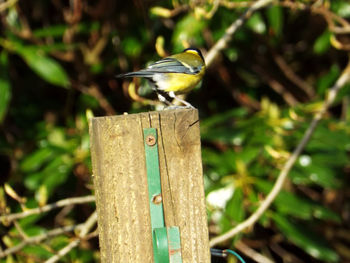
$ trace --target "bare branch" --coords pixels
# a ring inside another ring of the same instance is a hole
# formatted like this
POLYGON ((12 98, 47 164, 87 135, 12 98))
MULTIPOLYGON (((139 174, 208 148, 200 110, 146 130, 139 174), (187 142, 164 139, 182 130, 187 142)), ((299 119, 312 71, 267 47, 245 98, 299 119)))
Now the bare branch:
POLYGON ((3 251, 0 251, 0 258, 2 258, 15 253, 21 250, 26 246, 32 244, 36 244, 41 242, 51 237, 52 237, 69 232, 76 231, 78 237, 79 238, 75 239, 64 248, 58 252, 58 254, 54 256, 46 262, 55 262, 79 244, 82 238, 86 237, 91 229, 97 221, 97 212, 95 211, 87 220, 86 222, 81 224, 57 228, 36 236, 30 237, 25 238, 22 242, 15 246, 9 248, 3 251), (55 261, 49 261, 53 259, 55 261))
POLYGON ((54 209, 66 206, 71 205, 81 204, 95 201, 95 196, 91 195, 89 196, 70 198, 64 199, 51 204, 45 205, 45 206, 27 210, 23 212, 0 216, 0 221, 2 221, 6 223, 8 223, 14 220, 20 219, 31 215, 44 213, 54 209))
POLYGON ((334 101, 339 91, 346 83, 350 81, 350 60, 349 63, 340 76, 333 87, 329 91, 328 95, 324 102, 322 107, 319 112, 317 112, 305 133, 302 139, 295 149, 290 157, 285 164, 280 173, 272 189, 265 199, 258 208, 251 216, 241 223, 232 229, 225 233, 212 239, 210 242, 211 247, 230 239, 245 229, 255 224, 256 222, 262 215, 270 206, 277 196, 281 190, 286 180, 288 174, 306 145, 309 141, 313 133, 319 122, 327 111, 330 106, 334 101))
POLYGON ((244 254, 255 261, 259 263, 273 263, 273 261, 265 256, 257 252, 251 248, 241 241, 238 241, 234 246, 244 254))
POLYGON ((293 83, 306 93, 309 98, 313 98, 315 94, 313 89, 311 85, 310 85, 296 74, 292 69, 287 63, 282 56, 274 52, 273 53, 273 57, 276 63, 287 78, 293 83))
POLYGON ((77 227, 78 234, 78 239, 76 239, 71 242, 66 246, 59 251, 57 251, 59 252, 44 263, 52 263, 56 262, 61 258, 68 253, 74 248, 79 245, 79 244, 81 240, 82 239, 87 236, 92 227, 96 224, 97 220, 97 212, 95 211, 87 220, 86 222, 82 224, 77 227))
POLYGON ((7 2, 1 3, 0 4, 0 13, 13 6, 19 1, 17 0, 8 0, 7 2))
POLYGON ((337 15, 328 9, 322 6, 318 5, 309 5, 299 2, 287 0, 283 1, 278 2, 279 5, 292 9, 297 10, 297 9, 302 10, 307 10, 319 15, 323 16, 327 23, 330 30, 331 31, 338 34, 348 34, 350 31, 350 26, 349 22, 345 19, 337 15), (342 26, 338 26, 335 24, 338 24, 342 26))
POLYGON ((51 230, 43 234, 38 235, 33 237, 29 237, 17 245, 0 252, 0 258, 2 258, 19 251, 26 246, 32 244, 39 243, 48 238, 62 234, 73 231, 80 226, 80 228, 83 224, 79 225, 68 226, 62 227, 51 230))
POLYGON ((225 33, 216 43, 209 51, 206 56, 205 59, 207 65, 210 66, 215 59, 222 50, 227 47, 228 43, 231 41, 234 34, 237 30, 240 26, 241 27, 246 20, 251 17, 252 14, 256 11, 271 4, 274 0, 259 0, 253 4, 252 5, 252 6, 247 9, 245 13, 244 13, 227 28, 225 33))

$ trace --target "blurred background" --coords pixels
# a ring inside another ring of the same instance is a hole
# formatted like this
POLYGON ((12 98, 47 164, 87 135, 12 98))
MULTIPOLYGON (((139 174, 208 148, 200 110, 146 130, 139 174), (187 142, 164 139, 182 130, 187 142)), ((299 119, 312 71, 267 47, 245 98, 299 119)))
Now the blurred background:
MULTIPOLYGON (((50 0, 0 0, 0 214, 14 213, 68 198, 93 194, 87 115, 99 116, 141 112, 157 109, 157 98, 138 80, 133 83, 116 79, 114 75, 142 68, 150 62, 192 46, 199 48, 204 56, 224 34, 226 29, 255 1, 228 0, 116 1, 50 0)), ((348 0, 281 0, 254 13, 237 31, 228 45, 209 66, 202 84, 188 95, 187 100, 199 110, 202 142, 202 150, 210 236, 214 237, 229 230, 254 212, 273 185, 280 170, 302 137, 313 116, 320 108, 329 88, 334 84, 347 64, 350 47, 350 4, 348 0)), ((349 186, 350 164, 350 112, 349 95, 350 85, 345 85, 339 94, 334 105, 321 122, 290 174, 287 183, 271 207, 260 219, 256 225, 223 244, 221 248, 232 248, 252 263, 251 250, 276 262, 350 262, 350 193, 349 186)), ((56 228, 85 222, 95 208, 92 202, 27 217, 9 223, 3 220, 0 226, 1 252, 25 240, 56 228)), ((75 235, 70 231, 36 243, 30 243, 20 250, 1 257, 0 262, 45 262, 68 244, 75 235)), ((97 234, 93 234, 61 258, 61 262, 99 262, 97 234)), ((237 262, 232 256, 226 262, 237 262)))

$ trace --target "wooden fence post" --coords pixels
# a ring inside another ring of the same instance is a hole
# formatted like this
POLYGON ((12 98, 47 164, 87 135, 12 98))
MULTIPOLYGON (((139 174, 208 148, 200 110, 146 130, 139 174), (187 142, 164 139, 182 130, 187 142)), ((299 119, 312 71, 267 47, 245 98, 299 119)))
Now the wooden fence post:
POLYGON ((157 128, 159 160, 165 222, 166 226, 178 226, 180 230, 182 262, 187 263, 210 263, 210 256, 202 168, 198 111, 194 109, 178 109, 172 110, 106 117, 98 117, 91 119, 90 126, 91 150, 94 182, 98 217, 99 238, 102 262, 129 263, 144 263, 153 262, 152 238, 148 197, 147 179, 143 133, 143 128, 157 128))

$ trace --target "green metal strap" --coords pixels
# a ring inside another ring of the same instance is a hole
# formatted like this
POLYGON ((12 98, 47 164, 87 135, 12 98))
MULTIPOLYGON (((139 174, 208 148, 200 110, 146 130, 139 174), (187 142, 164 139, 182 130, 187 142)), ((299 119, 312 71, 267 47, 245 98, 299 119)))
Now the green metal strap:
POLYGON ((144 136, 144 142, 146 161, 147 176, 149 197, 149 201, 151 220, 153 246, 154 262, 157 263, 182 263, 181 254, 181 248, 179 228, 175 226, 165 227, 161 187, 159 161, 157 137, 157 130, 154 128, 147 128, 143 130, 144 136))

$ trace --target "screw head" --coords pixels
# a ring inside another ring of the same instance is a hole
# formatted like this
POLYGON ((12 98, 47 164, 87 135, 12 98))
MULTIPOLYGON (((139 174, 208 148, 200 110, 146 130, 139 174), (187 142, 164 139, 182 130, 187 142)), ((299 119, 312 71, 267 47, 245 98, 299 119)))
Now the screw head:
POLYGON ((146 144, 149 146, 154 146, 156 144, 156 140, 155 136, 151 135, 148 135, 146 138, 146 144))
POLYGON ((157 205, 160 204, 161 204, 162 200, 162 198, 161 194, 160 194, 153 196, 152 201, 152 202, 157 205))

